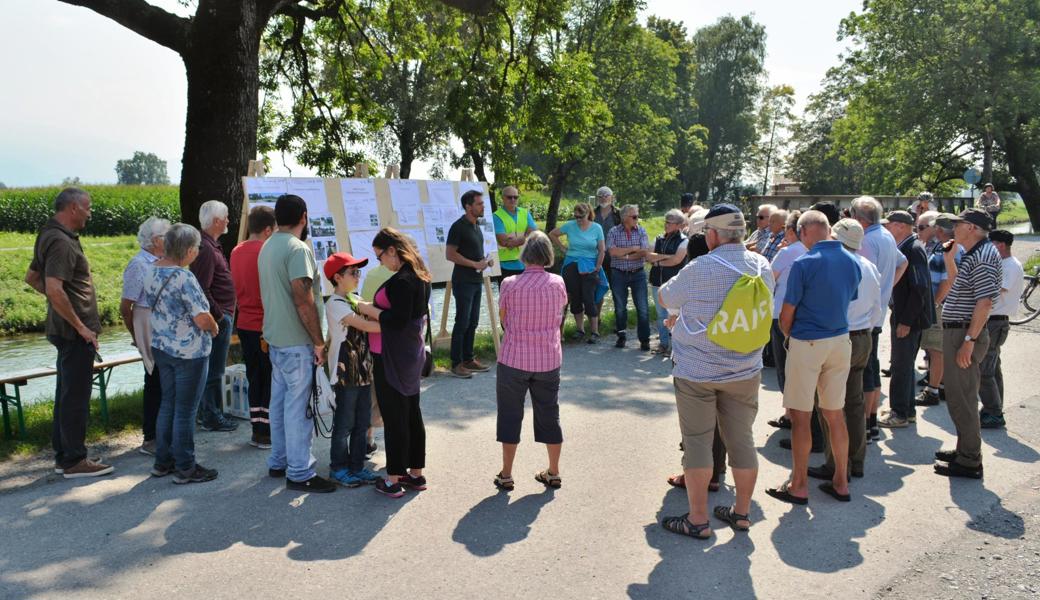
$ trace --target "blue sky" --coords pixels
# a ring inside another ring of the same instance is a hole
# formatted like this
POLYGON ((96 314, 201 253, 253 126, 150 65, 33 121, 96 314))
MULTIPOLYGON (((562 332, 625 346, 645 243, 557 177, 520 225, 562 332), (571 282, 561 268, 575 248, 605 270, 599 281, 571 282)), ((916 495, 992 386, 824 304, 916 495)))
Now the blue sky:
MULTIPOLYGON (((88 10, 52 0, 4 0, 4 35, 0 37, 0 63, 5 89, 0 95, 0 181, 9 186, 53 184, 73 175, 87 182, 115 182, 115 161, 131 156, 135 149, 155 153, 167 162, 171 180, 179 179, 186 101, 186 85, 183 66, 177 55, 88 10)), ((835 39, 840 19, 862 6, 861 0, 809 0, 781 3, 758 0, 733 0, 723 3, 700 0, 648 0, 646 13, 683 21, 690 32, 726 14, 741 15, 750 13, 767 28, 767 67, 771 84, 786 83, 793 86, 800 100, 817 89, 827 69, 835 64, 843 46, 835 39)), ((151 0, 164 8, 178 9, 174 0, 151 0)), ((275 174, 286 174, 279 157, 274 157, 275 174)), ((416 165, 414 177, 424 177, 425 165, 416 165)), ((295 166, 293 175, 308 174, 306 170, 295 166)))

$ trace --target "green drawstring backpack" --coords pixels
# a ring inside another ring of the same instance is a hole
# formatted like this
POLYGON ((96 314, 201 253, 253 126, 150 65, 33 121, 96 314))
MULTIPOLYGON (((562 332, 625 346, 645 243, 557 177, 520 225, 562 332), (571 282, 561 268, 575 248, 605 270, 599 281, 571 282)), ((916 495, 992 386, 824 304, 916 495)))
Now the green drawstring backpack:
POLYGON ((699 323, 700 327, 697 331, 691 331, 683 321, 682 324, 691 335, 705 333, 712 342, 728 350, 746 354, 758 351, 769 342, 772 319, 772 293, 761 275, 761 265, 755 275, 745 273, 717 255, 709 254, 701 258, 711 259, 738 273, 740 277, 729 290, 719 311, 706 327, 699 323))

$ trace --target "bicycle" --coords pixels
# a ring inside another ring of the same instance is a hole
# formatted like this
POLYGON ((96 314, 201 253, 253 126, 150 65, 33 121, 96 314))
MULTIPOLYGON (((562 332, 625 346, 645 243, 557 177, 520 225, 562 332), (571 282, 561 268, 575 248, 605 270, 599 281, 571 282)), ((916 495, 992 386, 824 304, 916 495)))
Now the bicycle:
POLYGON ((1028 323, 1040 315, 1040 292, 1037 291, 1040 286, 1040 264, 1033 268, 1032 274, 1025 274, 1025 285, 1017 307, 1015 312, 1009 319, 1010 324, 1017 325, 1028 323))

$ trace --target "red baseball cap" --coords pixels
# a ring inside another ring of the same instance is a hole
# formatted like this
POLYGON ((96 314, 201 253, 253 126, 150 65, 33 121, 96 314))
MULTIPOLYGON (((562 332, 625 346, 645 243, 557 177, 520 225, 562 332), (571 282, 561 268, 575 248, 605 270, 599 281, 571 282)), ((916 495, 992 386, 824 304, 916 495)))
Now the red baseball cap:
POLYGON ((368 258, 358 259, 345 252, 337 252, 328 257, 324 264, 323 269, 327 279, 331 282, 334 275, 346 267, 356 266, 363 267, 368 264, 368 258))

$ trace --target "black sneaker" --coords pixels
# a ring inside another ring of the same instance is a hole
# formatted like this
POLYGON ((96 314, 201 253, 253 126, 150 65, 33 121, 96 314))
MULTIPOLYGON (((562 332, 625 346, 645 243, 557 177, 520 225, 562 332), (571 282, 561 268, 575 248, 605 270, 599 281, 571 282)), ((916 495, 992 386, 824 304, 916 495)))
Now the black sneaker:
POLYGON ((934 456, 938 460, 951 463, 955 461, 957 454, 956 450, 940 450, 935 452, 934 456))
POLYGON ((269 468, 268 475, 273 478, 286 478, 286 469, 277 469, 269 468))
POLYGON ((925 389, 915 398, 915 406, 934 406, 939 404, 940 400, 938 394, 927 389, 925 389))
POLYGON ((571 336, 571 340, 579 342, 585 338, 586 334, 584 330, 576 330, 571 336))
POLYGON ((917 379, 916 385, 920 387, 924 387, 928 385, 929 383, 929 376, 926 374, 918 380, 917 379))
POLYGON ((377 445, 374 443, 369 443, 366 447, 366 457, 371 457, 377 450, 377 445))
POLYGON ((880 369, 880 372, 882 376, 887 378, 891 377, 891 370, 889 369, 880 369))
POLYGON ((615 343, 615 348, 624 348, 626 343, 626 337, 622 335, 619 335, 615 343))
POLYGON ((238 424, 229 419, 222 419, 213 423, 202 422, 201 429, 205 431, 222 432, 229 432, 237 429, 238 424))
POLYGON ((427 482, 424 476, 415 477, 410 474, 405 475, 400 477, 398 482, 401 486, 405 486, 418 491, 427 490, 427 482))
POLYGON ((640 344, 640 351, 648 351, 651 349, 649 341, 641 341, 640 344))
POLYGON ((182 484, 206 482, 217 478, 218 474, 217 470, 206 468, 197 463, 192 470, 188 472, 181 472, 179 471, 174 474, 173 481, 176 484, 182 484))
POLYGON ((951 462, 947 465, 941 464, 932 465, 936 474, 948 477, 957 477, 979 479, 983 479, 983 468, 981 465, 975 468, 964 466, 956 462, 951 462))
POLYGON ((592 332, 585 340, 587 344, 597 344, 600 339, 600 334, 596 332, 592 332))
MULTIPOLYGON (((791 450, 792 448, 792 441, 788 438, 779 440, 779 446, 784 449, 791 450)), ((812 453, 818 453, 823 452, 823 448, 821 443, 821 445, 812 445, 810 451, 812 453)))
POLYGON ((295 482, 290 480, 286 480, 286 488, 290 490, 317 493, 330 493, 336 491, 336 486, 330 481, 316 475, 305 481, 301 482, 295 482))
POLYGON ((166 476, 174 472, 175 468, 173 464, 167 465, 163 465, 155 464, 151 470, 150 473, 151 476, 159 478, 166 476))
POLYGON ((400 483, 393 483, 386 479, 380 478, 375 485, 375 490, 379 493, 394 498, 398 498, 404 495, 405 492, 400 483))

